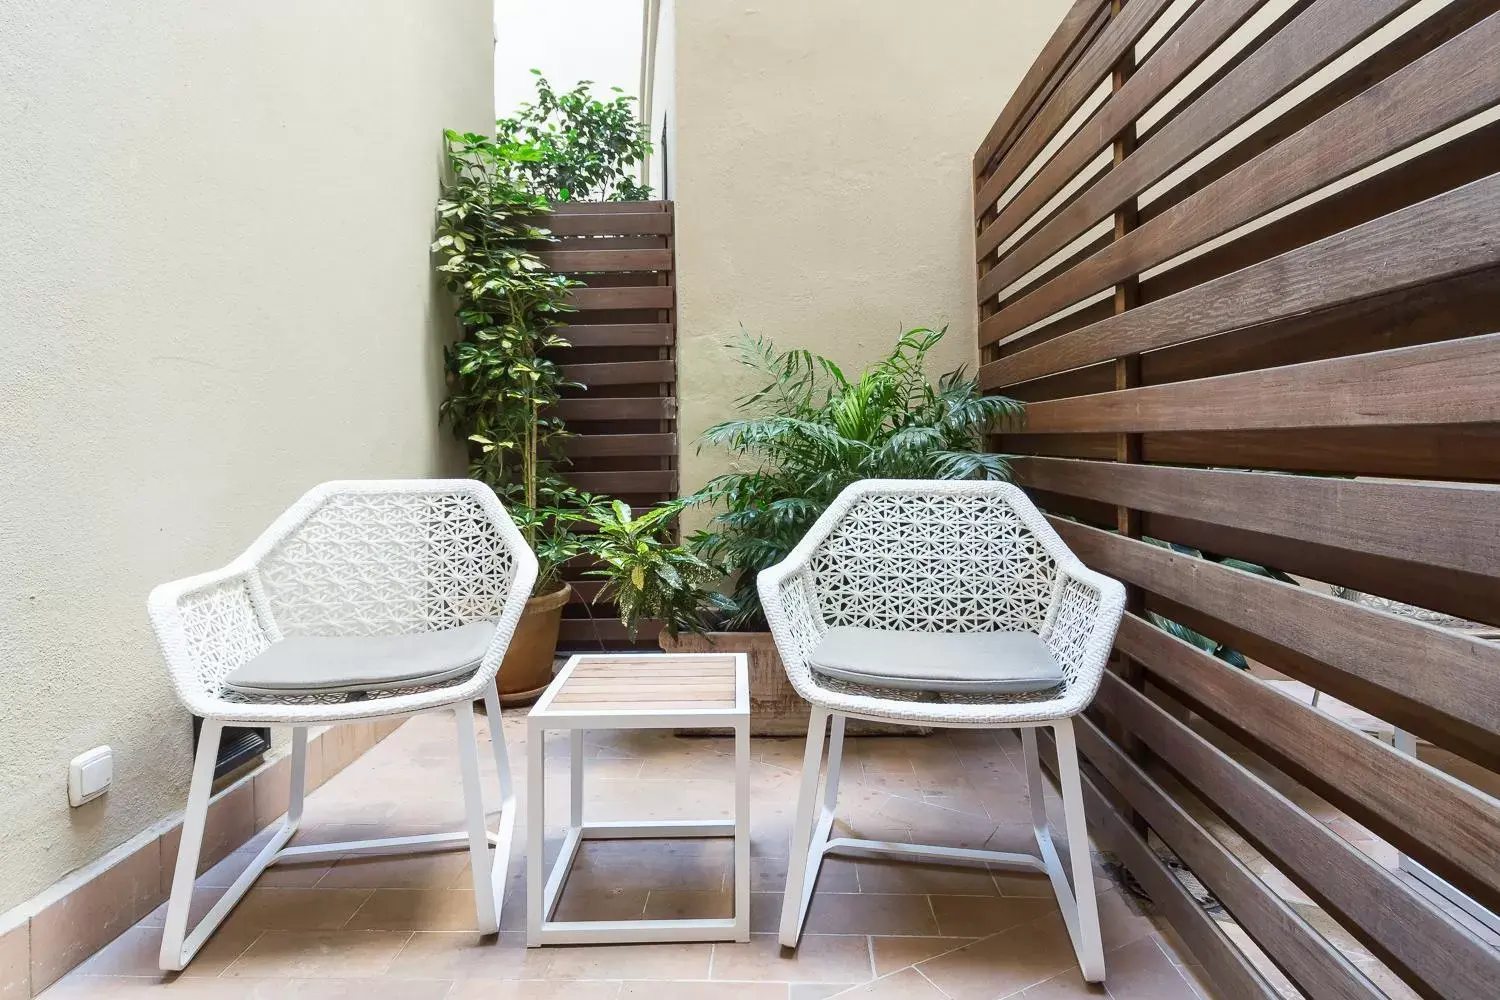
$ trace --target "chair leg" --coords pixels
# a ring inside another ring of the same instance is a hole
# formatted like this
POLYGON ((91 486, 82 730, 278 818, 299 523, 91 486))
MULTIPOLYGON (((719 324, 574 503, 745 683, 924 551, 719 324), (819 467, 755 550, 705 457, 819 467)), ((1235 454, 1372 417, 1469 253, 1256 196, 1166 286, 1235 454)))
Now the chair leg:
MULTIPOLYGON (((782 946, 792 948, 797 946, 811 896, 811 883, 815 884, 818 865, 810 858, 816 846, 821 861, 821 846, 814 844, 814 812, 818 803, 818 788, 823 756, 824 737, 830 713, 824 708, 813 706, 811 713, 792 839, 780 927, 779 939, 782 946), (813 867, 810 877, 808 870, 810 863, 813 867)), ((836 716, 834 724, 842 738, 842 716, 836 716)))
POLYGON ((1052 724, 1056 738, 1059 778, 1063 800, 1064 821, 1071 863, 1073 895, 1076 907, 1076 919, 1068 922, 1083 978, 1092 983, 1104 982, 1105 969, 1100 928, 1074 730, 1071 719, 1064 719, 1052 724))
POLYGON ((498 932, 498 916, 491 875, 492 870, 485 810, 478 766, 478 745, 472 705, 466 701, 453 707, 457 725, 462 780, 466 811, 478 930, 482 936, 498 932))
POLYGON ((495 849, 492 873, 492 895, 498 925, 508 878, 515 827, 518 813, 516 793, 508 756, 508 751, 501 723, 501 708, 496 684, 492 682, 485 690, 484 698, 489 725, 493 756, 496 764, 501 795, 499 829, 494 841, 495 849))
POLYGON ((306 726, 293 727, 292 752, 290 766, 291 770, 288 806, 285 822, 290 831, 294 832, 299 828, 304 808, 306 788, 308 744, 308 730, 306 726))
POLYGON ((212 789, 213 776, 223 725, 218 720, 205 719, 201 727, 186 810, 182 827, 171 892, 168 903, 160 955, 160 967, 166 971, 181 971, 192 957, 184 947, 189 913, 212 789))

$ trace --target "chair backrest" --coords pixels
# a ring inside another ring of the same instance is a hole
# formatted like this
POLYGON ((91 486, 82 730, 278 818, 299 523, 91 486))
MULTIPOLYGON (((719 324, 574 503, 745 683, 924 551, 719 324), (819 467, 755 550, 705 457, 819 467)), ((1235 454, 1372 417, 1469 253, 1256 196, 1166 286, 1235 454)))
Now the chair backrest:
POLYGON ((252 549, 257 576, 271 618, 282 635, 308 634, 327 635, 390 634, 452 627, 478 620, 499 618, 511 593, 524 543, 491 491, 476 482, 451 481, 339 482, 324 484, 303 497, 252 549))
POLYGON ((826 624, 934 632, 1040 631, 1046 623, 1057 577, 1057 561, 1043 541, 1052 534, 1041 514, 1017 487, 997 482, 865 481, 844 491, 828 512, 835 515, 829 532, 817 543, 809 564, 822 618, 826 624))

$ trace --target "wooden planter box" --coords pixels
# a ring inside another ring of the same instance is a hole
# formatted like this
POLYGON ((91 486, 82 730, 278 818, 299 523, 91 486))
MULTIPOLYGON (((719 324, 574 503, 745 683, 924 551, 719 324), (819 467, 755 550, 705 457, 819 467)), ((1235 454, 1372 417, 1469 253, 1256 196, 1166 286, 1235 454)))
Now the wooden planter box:
MULTIPOLYGON (((743 653, 747 655, 750 691, 751 733, 757 736, 806 736, 811 706, 791 686, 773 638, 769 632, 713 632, 702 636, 683 632, 674 641, 663 632, 657 640, 663 651, 671 653, 743 653)), ((922 735, 930 730, 914 727, 895 726, 850 719, 846 731, 852 735, 922 735)))

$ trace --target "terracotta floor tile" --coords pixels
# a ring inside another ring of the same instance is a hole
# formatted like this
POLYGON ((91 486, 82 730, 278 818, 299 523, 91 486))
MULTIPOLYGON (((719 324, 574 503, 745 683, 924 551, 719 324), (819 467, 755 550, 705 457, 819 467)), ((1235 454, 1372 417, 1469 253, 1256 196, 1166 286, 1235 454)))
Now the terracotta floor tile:
POLYGON ((877 936, 870 939, 875 975, 886 976, 908 966, 918 964, 972 943, 975 938, 953 937, 885 937, 877 936))
POLYGON ((553 957, 554 949, 527 949, 523 932, 502 932, 496 937, 481 937, 476 933, 422 931, 412 934, 390 965, 387 975, 400 978, 471 979, 507 980, 512 979, 546 979, 553 957))
POLYGON ((1091 997, 1104 997, 1108 996, 1105 986, 1086 983, 1077 969, 1073 969, 1026 989, 1018 995, 1017 1000, 1084 1000, 1091 997))
POLYGON ((653 890, 631 888, 625 889, 579 888, 569 884, 564 890, 554 913, 554 920, 617 920, 640 919, 646 914, 648 898, 655 894, 653 890))
MULTIPOLYGON (((155 979, 163 978, 159 963, 162 934, 162 926, 138 925, 123 934, 80 965, 75 972, 82 975, 145 977, 155 979)), ((218 976, 260 936, 260 930, 233 930, 222 926, 200 950, 186 969, 177 974, 176 978, 200 978, 218 976)))
POLYGON ((249 1000, 255 985, 250 981, 198 978, 169 981, 135 977, 72 975, 65 977, 40 995, 41 1000, 152 1000, 249 1000))
POLYGON ((939 933, 946 936, 963 936, 976 937, 997 933, 1021 925, 1031 923, 1045 916, 1059 913, 1055 900, 1008 897, 952 896, 935 895, 930 898, 939 933))
POLYGON ((867 1000, 947 1000, 946 995, 915 969, 909 968, 866 984, 835 995, 840 998, 863 998, 867 1000))
POLYGON ((873 893, 845 894, 814 893, 804 927, 806 933, 821 934, 898 935, 936 935, 940 932, 927 896, 918 894, 903 894, 873 893))
POLYGON ((225 972, 224 976, 257 978, 274 977, 299 978, 360 978, 383 975, 411 935, 402 931, 339 930, 335 931, 270 931, 260 936, 225 972))
MULTIPOLYGON (((821 867, 816 889, 831 892, 858 892, 861 888, 858 873, 859 862, 844 857, 826 857, 821 867)), ((752 892, 782 892, 785 886, 789 859, 756 857, 752 854, 750 865, 752 892)))
POLYGON ((1016 927, 918 965, 918 969, 953 1000, 992 1000, 1008 996, 1053 977, 1073 967, 1075 958, 1062 921, 1054 919, 1016 927))
POLYGON ((774 934, 753 933, 749 943, 723 943, 714 945, 712 978, 716 980, 735 980, 773 982, 860 983, 872 978, 867 938, 860 936, 836 936, 805 933, 796 952, 782 950, 774 934))
POLYGON ((672 890, 652 890, 646 902, 644 916, 649 919, 708 919, 729 918, 733 916, 734 894, 730 888, 710 891, 672 890))
MULTIPOLYGON (((364 902, 342 926, 349 930, 423 931, 467 931, 476 929, 477 921, 475 895, 471 889, 378 889, 368 893, 364 902)), ((356 891, 352 890, 320 890, 313 891, 356 891)))
POLYGON ((722 888, 732 870, 734 845, 727 839, 714 838, 701 840, 679 840, 659 841, 637 840, 595 841, 582 845, 570 872, 568 888, 615 888, 708 890, 722 888))
POLYGON ((454 985, 451 981, 422 979, 416 980, 381 978, 362 978, 358 979, 269 979, 256 982, 246 995, 245 1000, 445 1000, 450 994, 454 985))
POLYGON ((1108 991, 1113 1000, 1199 1000, 1196 992, 1152 938, 1148 937, 1105 953, 1108 991))
POLYGON ((779 983, 755 983, 687 982, 673 983, 651 982, 625 982, 621 990, 618 1000, 787 1000, 787 986, 779 983))
POLYGON ((229 915, 222 927, 226 931, 262 930, 267 931, 335 930, 342 928, 371 895, 370 891, 362 889, 315 889, 285 888, 257 885, 250 890, 229 915))
POLYGON ((841 984, 819 983, 794 983, 789 985, 789 1000, 826 1000, 860 984, 847 983, 841 984))
POLYGON ((991 873, 984 867, 939 865, 920 862, 873 860, 861 860, 858 864, 858 878, 861 891, 873 893, 930 893, 934 894, 995 896, 1000 894, 991 873))
POLYGON ((1097 896, 1102 940, 1106 951, 1119 948, 1153 934, 1156 928, 1151 918, 1144 913, 1139 904, 1119 890, 1110 890, 1097 896))
POLYGON ((672 980, 708 978, 710 958, 713 946, 705 943, 676 944, 672 943, 588 946, 564 946, 551 949, 554 953, 548 977, 555 980, 591 979, 672 980))
POLYGON ((1046 875, 1006 871, 994 871, 993 879, 1001 895, 1019 898, 1054 898, 1054 893, 1049 879, 1046 875))
POLYGON ((317 884, 318 888, 360 888, 445 889, 460 888, 469 878, 469 856, 467 850, 448 853, 384 857, 344 858, 329 868, 317 884))
POLYGON ((454 985, 446 1000, 540 1000, 616 1000, 620 995, 621 984, 616 981, 574 982, 463 980, 454 985))

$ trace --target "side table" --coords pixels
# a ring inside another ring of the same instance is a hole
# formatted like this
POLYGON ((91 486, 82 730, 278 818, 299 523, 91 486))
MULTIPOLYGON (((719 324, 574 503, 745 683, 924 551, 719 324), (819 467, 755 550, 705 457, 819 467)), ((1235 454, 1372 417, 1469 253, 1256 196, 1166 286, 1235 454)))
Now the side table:
POLYGON ((556 944, 749 940, 749 694, 747 660, 744 653, 573 655, 528 715, 527 902, 527 945, 556 944), (584 732, 593 729, 718 729, 733 728, 735 743, 735 800, 734 819, 584 822, 584 732), (731 919, 551 920, 582 840, 671 838, 734 837, 734 907, 731 919), (561 852, 544 882, 545 778, 545 733, 559 730, 570 732, 570 799, 567 830, 561 852))

